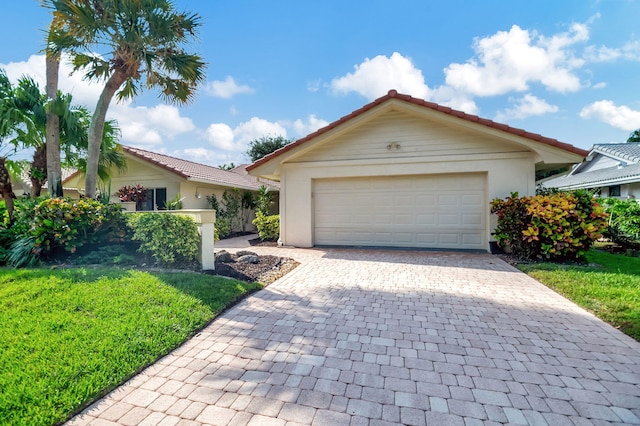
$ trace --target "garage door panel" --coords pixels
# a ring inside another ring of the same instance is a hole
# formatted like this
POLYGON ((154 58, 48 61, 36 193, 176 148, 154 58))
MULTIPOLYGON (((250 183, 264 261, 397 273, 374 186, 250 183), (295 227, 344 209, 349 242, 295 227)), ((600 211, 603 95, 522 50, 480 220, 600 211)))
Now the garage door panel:
POLYGON ((461 174, 457 175, 430 175, 341 179, 324 179, 314 181, 315 245, 359 245, 413 247, 484 249, 485 217, 485 176, 481 174, 461 174))

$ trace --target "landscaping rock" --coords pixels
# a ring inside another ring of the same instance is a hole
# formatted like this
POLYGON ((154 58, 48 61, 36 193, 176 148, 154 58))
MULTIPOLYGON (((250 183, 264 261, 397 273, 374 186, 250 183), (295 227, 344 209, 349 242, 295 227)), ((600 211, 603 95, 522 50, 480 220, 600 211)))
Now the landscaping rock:
POLYGON ((259 256, 254 252, 246 250, 241 250, 235 253, 239 257, 250 255, 251 256, 259 256))
POLYGON ((239 262, 256 264, 259 263, 259 257, 256 255, 245 255, 238 257, 237 261, 239 262))
POLYGON ((216 253, 215 257, 215 261, 217 262, 228 263, 233 262, 233 258, 231 254, 224 250, 219 251, 221 252, 216 253))

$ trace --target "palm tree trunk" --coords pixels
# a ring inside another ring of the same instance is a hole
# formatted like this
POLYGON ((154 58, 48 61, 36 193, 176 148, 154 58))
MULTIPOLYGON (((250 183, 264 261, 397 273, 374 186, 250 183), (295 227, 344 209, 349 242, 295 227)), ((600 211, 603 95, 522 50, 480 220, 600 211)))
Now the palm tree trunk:
POLYGON ((103 132, 106 115, 110 102, 118 88, 123 84, 126 79, 126 75, 120 71, 115 71, 106 83, 104 88, 100 96, 89 127, 88 142, 88 152, 85 183, 85 194, 87 198, 95 198, 97 187, 98 169, 103 132))
POLYGON ((14 203, 13 201, 16 197, 12 190, 11 179, 8 171, 6 167, 5 158, 0 156, 0 192, 5 202, 9 218, 10 225, 13 221, 14 203))
POLYGON ((31 197, 35 198, 41 195, 41 189, 47 178, 47 159, 46 144, 37 148, 33 156, 33 160, 31 165, 30 178, 32 186, 31 197))
MULTIPOLYGON (((59 124, 59 116, 51 112, 47 112, 46 131, 46 169, 49 180, 49 192, 52 197, 63 197, 60 151, 59 124)), ((46 93, 49 100, 57 99, 59 69, 60 53, 46 50, 46 93)))

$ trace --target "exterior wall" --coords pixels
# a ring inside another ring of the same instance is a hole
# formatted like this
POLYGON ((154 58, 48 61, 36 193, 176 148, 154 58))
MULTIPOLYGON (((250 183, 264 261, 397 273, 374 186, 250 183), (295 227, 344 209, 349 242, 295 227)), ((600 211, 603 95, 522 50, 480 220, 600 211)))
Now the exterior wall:
POLYGON ((490 201, 495 198, 503 198, 516 191, 523 195, 535 194, 535 166, 532 153, 502 153, 498 148, 491 154, 443 155, 427 156, 420 158, 393 157, 394 153, 388 153, 384 161, 378 159, 368 160, 327 161, 286 163, 282 165, 282 184, 280 198, 281 230, 281 240, 282 244, 303 247, 314 246, 313 235, 314 226, 312 189, 314 179, 327 178, 381 176, 416 175, 452 173, 486 173, 487 179, 486 208, 486 217, 490 218, 485 241, 491 241, 491 231, 496 227, 495 218, 490 217, 490 201))
POLYGON ((495 152, 521 152, 527 150, 514 144, 500 143, 488 136, 481 136, 467 129, 452 128, 450 124, 428 120, 423 117, 396 111, 388 111, 363 125, 348 131, 342 135, 317 147, 310 152, 296 158, 295 162, 376 159, 426 157, 489 154, 495 152))
POLYGON ((617 166, 620 162, 620 161, 610 157, 601 154, 597 154, 597 156, 590 161, 583 165, 579 173, 585 173, 590 171, 594 171, 603 169, 617 166))
MULTIPOLYGON (((624 184, 620 185, 620 197, 614 197, 622 200, 629 199, 635 199, 640 200, 640 182, 636 182, 638 183, 624 184)), ((609 186, 605 186, 600 188, 600 196, 604 198, 612 197, 609 193, 609 186)))

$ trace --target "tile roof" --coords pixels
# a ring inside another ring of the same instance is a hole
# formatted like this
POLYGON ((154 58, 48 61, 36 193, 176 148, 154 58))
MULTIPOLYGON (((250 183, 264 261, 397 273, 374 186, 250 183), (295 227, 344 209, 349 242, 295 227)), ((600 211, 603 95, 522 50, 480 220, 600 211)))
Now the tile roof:
POLYGON ((528 132, 524 130, 499 123, 457 110, 420 99, 408 95, 400 94, 395 90, 390 90, 387 94, 356 110, 349 114, 310 134, 305 137, 285 146, 247 166, 249 171, 290 150, 337 127, 350 120, 374 108, 379 105, 392 99, 396 99, 447 114, 455 117, 509 133, 541 143, 549 145, 583 156, 588 155, 588 151, 578 148, 566 143, 534 133, 528 132))
POLYGON ((621 167, 616 166, 572 175, 566 175, 550 179, 541 183, 543 187, 552 188, 569 189, 595 187, 634 182, 640 182, 640 163, 636 163, 621 167))
POLYGON ((597 144, 593 146, 593 151, 598 152, 634 163, 640 163, 640 143, 616 143, 612 144, 597 144))
POLYGON ((270 184, 236 172, 224 170, 216 167, 193 162, 137 148, 122 146, 124 152, 169 171, 188 180, 201 182, 231 187, 237 187, 247 189, 257 190, 263 185, 274 187, 274 189, 280 189, 270 184))

